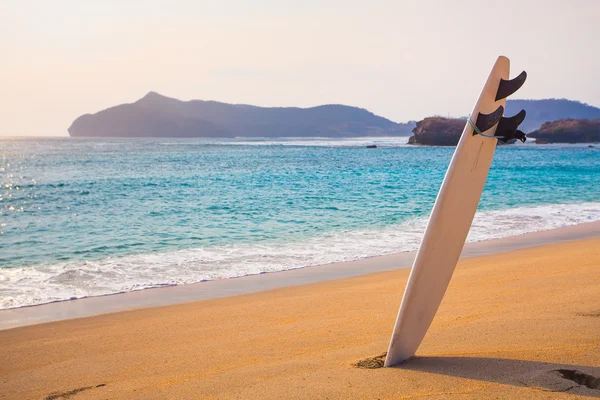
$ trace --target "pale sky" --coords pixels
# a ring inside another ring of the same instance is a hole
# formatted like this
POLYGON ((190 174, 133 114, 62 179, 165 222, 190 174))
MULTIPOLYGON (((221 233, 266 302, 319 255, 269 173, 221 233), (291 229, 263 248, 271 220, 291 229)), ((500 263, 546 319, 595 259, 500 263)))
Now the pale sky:
POLYGON ((600 107, 600 0, 543 1, 525 0, 486 1, 480 0, 429 1, 281 0, 136 0, 0 0, 0 135, 66 135, 71 122, 83 113, 93 113, 114 105, 136 101, 150 91, 184 100, 198 99, 268 106, 308 106, 336 103, 359 106, 397 122, 416 120, 433 114, 463 116, 469 113, 498 54, 510 57, 513 77, 525 68, 529 79, 515 98, 569 98, 600 107))

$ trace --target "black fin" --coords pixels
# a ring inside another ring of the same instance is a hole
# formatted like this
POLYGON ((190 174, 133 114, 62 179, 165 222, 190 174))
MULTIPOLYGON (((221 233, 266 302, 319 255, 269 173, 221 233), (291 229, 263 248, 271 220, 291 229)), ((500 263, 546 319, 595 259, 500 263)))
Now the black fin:
POLYGON ((511 95, 521 88, 527 78, 527 74, 524 70, 521 74, 511 80, 507 80, 501 79, 495 100, 497 101, 501 99, 505 98, 511 95))
POLYGON ((526 116, 525 110, 521 110, 519 113, 511 117, 502 117, 499 122, 496 130, 495 135, 500 140, 506 143, 508 141, 512 139, 518 139, 524 143, 526 140, 526 134, 516 128, 522 123, 526 116))
MULTIPOLYGON (((504 112, 503 106, 499 106, 493 113, 487 114, 479 113, 475 125, 479 130, 480 132, 484 132, 490 129, 500 121, 504 112)), ((473 135, 477 134, 477 131, 474 130, 473 135)))
POLYGON ((496 138, 498 139, 498 140, 503 142, 504 143, 515 140, 519 140, 524 143, 525 143, 527 138, 525 133, 519 130, 517 130, 511 134, 507 134, 506 136, 496 138))

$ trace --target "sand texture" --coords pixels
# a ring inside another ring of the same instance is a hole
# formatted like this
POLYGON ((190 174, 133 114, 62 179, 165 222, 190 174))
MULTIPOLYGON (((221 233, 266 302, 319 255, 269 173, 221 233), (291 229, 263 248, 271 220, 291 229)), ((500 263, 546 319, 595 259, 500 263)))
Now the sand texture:
POLYGON ((331 399, 472 398, 576 398, 578 394, 600 398, 600 239, 589 239, 461 260, 438 312, 415 358, 395 368, 379 368, 382 353, 386 350, 409 270, 400 270, 212 300, 137 310, 29 326, 0 331, 0 399, 254 399, 331 399))

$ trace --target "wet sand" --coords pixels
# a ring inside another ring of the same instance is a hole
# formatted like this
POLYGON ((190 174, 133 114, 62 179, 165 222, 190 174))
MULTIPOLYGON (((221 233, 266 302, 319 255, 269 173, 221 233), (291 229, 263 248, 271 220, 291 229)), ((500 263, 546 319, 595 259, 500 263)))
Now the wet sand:
POLYGON ((354 366, 359 361, 382 354, 386 349, 409 270, 403 269, 222 298, 94 316, 9 329, 0 331, 0 399, 150 399, 181 398, 223 399, 283 398, 376 399, 423 397, 434 398, 573 398, 576 394, 600 397, 600 239, 585 239, 484 256, 461 259, 439 311, 415 359, 395 368, 364 369, 354 366))

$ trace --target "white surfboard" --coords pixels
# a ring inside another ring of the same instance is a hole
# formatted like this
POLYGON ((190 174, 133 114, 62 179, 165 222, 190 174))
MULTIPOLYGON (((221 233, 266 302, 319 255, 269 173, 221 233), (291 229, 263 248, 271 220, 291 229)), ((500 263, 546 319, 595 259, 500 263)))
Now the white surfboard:
POLYGON ((498 127, 502 124, 503 140, 515 137, 524 141, 524 133, 515 130, 524 117, 524 111, 512 118, 503 118, 498 124, 498 116, 503 114, 507 96, 513 93, 522 85, 526 77, 524 72, 518 77, 509 82, 509 59, 501 56, 497 60, 462 133, 434 205, 408 280, 386 358, 385 366, 392 366, 406 360, 414 355, 426 333, 443 298, 465 242, 483 190, 498 140, 494 136, 498 127))

